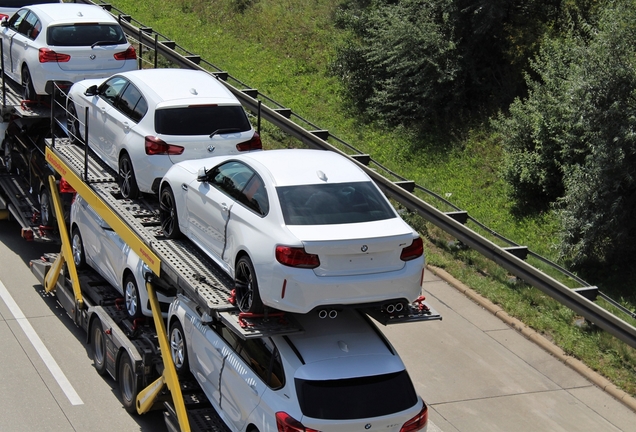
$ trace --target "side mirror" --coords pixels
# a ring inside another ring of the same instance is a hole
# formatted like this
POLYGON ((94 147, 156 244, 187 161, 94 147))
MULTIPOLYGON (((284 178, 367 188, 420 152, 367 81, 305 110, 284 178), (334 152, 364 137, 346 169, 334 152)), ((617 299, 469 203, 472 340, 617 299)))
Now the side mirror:
POLYGON ((84 93, 87 96, 94 96, 98 94, 97 85, 91 85, 93 86, 88 87, 84 93))
POLYGON ((0 26, 9 28, 8 27, 9 25, 8 22, 8 17, 4 16, 0 22, 0 26))
POLYGON ((207 174, 205 167, 203 167, 198 170, 197 179, 197 181, 202 182, 206 182, 208 181, 207 174))

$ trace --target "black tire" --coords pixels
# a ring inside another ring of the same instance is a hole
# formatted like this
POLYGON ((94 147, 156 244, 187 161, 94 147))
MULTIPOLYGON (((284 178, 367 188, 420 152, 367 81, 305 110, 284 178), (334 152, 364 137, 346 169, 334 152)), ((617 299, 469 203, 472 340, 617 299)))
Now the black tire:
POLYGON ((131 319, 141 318, 143 315, 141 308, 141 304, 140 300, 139 291, 136 280, 132 274, 127 274, 124 279, 123 290, 126 311, 131 319))
POLYGON ((138 198, 139 193, 139 189, 137 184, 133 166, 130 157, 127 153, 121 155, 119 162, 119 177, 120 191, 123 198, 130 199, 138 198))
POLYGON ((124 408, 130 413, 137 414, 137 408, 136 399, 141 387, 141 379, 135 372, 132 361, 127 352, 123 352, 120 359, 118 376, 120 392, 124 408))
POLYGON ((45 187, 41 190, 39 199, 40 205, 40 210, 41 224, 45 226, 54 226, 55 222, 54 208, 52 202, 48 189, 45 187))
POLYGON ((101 323, 98 319, 93 325, 92 329, 91 346, 92 344, 93 357, 94 365, 96 370, 99 375, 104 375, 106 372, 106 341, 104 332, 101 323))
POLYGON ((165 237, 173 239, 179 238, 181 235, 179 228, 177 208, 173 192, 169 186, 163 188, 160 194, 160 220, 162 229, 165 237))
POLYGON ((28 68, 25 64, 22 69, 22 77, 23 95, 23 99, 27 101, 37 101, 37 95, 35 91, 30 73, 28 68))
POLYGON ((82 143, 80 124, 77 114, 76 108, 74 102, 70 98, 68 102, 67 123, 67 128, 70 141, 73 144, 78 144, 82 143))
POLYGON ((262 313, 264 308, 261 299, 258 287, 257 279, 252 262, 248 256, 244 255, 237 262, 235 270, 235 290, 237 305, 242 312, 258 313, 262 313))
POLYGON ((84 267, 86 262, 85 259, 85 254, 82 237, 78 228, 75 225, 72 230, 72 234, 71 243, 73 259, 75 265, 78 270, 84 267))
POLYGON ((189 363, 185 335, 182 327, 179 321, 175 319, 170 326, 169 339, 171 355, 177 374, 181 376, 189 372, 189 363))

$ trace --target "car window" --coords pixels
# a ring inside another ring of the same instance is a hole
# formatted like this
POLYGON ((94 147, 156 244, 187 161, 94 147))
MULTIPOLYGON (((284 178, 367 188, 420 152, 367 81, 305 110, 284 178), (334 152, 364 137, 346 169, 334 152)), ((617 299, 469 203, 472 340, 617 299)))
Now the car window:
POLYGON ((276 188, 285 222, 288 225, 316 225, 357 223, 388 219, 397 217, 395 213, 384 197, 371 182, 350 182, 352 183, 316 184, 280 187, 276 188))
POLYGON ((123 91, 128 82, 125 78, 116 76, 101 84, 98 90, 99 96, 112 105, 115 106, 116 99, 119 94, 123 91))
POLYGON ((76 23, 78 24, 68 24, 49 27, 47 31, 47 44, 53 46, 91 46, 96 43, 105 44, 126 44, 127 41, 122 29, 118 24, 76 23))
POLYGON ((269 203, 267 193, 263 181, 256 173, 246 184, 239 197, 239 202, 240 202, 260 215, 263 216, 267 215, 269 211, 269 203))
POLYGON ((21 24, 24 19, 29 12, 30 11, 26 9, 22 9, 18 11, 9 19, 8 24, 9 28, 13 29, 13 30, 17 31, 21 24))
POLYGON ((147 102, 141 93, 133 84, 129 84, 121 94, 119 98, 116 102, 116 108, 129 118, 138 123, 146 113, 148 108, 147 102))
POLYGON ((269 208, 266 192, 262 181, 249 166, 237 161, 229 161, 214 168, 208 173, 208 177, 211 184, 215 187, 251 209, 262 215, 266 214, 269 208))
POLYGON ((299 403, 303 415, 313 418, 335 420, 345 420, 377 417, 396 413, 413 407, 418 401, 417 395, 406 370, 399 372, 375 376, 362 377, 346 379, 324 380, 313 380, 295 379, 295 385, 299 403))
POLYGON ((285 379, 282 364, 278 350, 274 343, 268 338, 254 338, 245 340, 238 337, 231 331, 219 323, 213 328, 244 361, 250 369, 252 369, 271 389, 278 389, 284 386, 285 379))
MULTIPOLYGON (((38 18, 33 12, 29 12, 26 16, 20 23, 17 29, 18 33, 19 33, 34 40, 34 37, 31 37, 32 33, 33 33, 34 29, 39 22, 38 18)), ((41 29, 41 24, 40 27, 41 29)))
POLYGON ((155 114, 155 131, 160 134, 184 136, 205 135, 209 135, 220 130, 239 132, 247 131, 251 129, 251 125, 242 106, 193 105, 185 107, 156 109, 155 114))

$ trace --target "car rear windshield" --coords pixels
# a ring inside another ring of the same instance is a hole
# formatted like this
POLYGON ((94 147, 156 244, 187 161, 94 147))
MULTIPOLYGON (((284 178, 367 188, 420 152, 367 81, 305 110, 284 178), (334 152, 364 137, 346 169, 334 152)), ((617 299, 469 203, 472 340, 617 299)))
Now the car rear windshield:
POLYGON ((304 415, 315 419, 336 420, 348 420, 370 418, 392 414, 411 408, 417 403, 418 399, 411 381, 406 370, 395 373, 376 376, 337 380, 315 381, 296 379, 295 384, 301 410, 304 415))
POLYGON ((47 44, 53 46, 92 46, 93 44, 104 45, 115 45, 126 44, 127 40, 120 26, 115 24, 80 23, 82 24, 61 25, 49 27, 47 33, 47 44))
POLYGON ((60 3, 60 0, 0 0, 0 8, 10 7, 11 8, 21 8, 25 6, 39 4, 56 3, 60 3))
POLYGON ((350 182, 352 183, 316 184, 278 187, 277 191, 284 219, 287 225, 317 225, 359 223, 388 219, 396 217, 395 213, 384 197, 371 182, 350 182))
POLYGON ((205 135, 209 135, 215 132, 219 134, 234 132, 244 132, 250 130, 251 126, 242 106, 230 106, 202 105, 200 106, 195 106, 159 109, 155 111, 155 131, 160 134, 184 136, 205 135))

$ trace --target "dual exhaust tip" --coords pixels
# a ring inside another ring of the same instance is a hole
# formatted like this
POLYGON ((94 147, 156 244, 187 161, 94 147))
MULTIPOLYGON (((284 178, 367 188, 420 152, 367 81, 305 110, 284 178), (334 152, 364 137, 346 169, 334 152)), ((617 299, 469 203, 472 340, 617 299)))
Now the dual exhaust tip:
POLYGON ((319 318, 323 319, 327 318, 334 319, 338 316, 338 311, 334 309, 319 309, 318 314, 319 318))
POLYGON ((402 312, 404 310, 405 306, 403 302, 398 302, 396 303, 391 303, 383 305, 382 310, 389 314, 394 314, 402 312))

